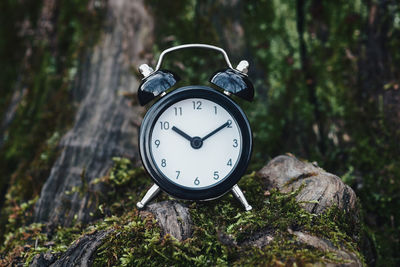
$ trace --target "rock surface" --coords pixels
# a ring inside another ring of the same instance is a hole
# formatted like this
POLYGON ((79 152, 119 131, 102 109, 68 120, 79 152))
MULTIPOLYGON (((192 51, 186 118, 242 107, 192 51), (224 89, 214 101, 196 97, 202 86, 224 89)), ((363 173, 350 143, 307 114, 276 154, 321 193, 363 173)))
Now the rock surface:
POLYGON ((339 249, 333 245, 330 241, 305 233, 298 231, 294 231, 296 232, 292 232, 297 238, 298 241, 318 249, 325 251, 334 252, 337 256, 339 258, 346 262, 342 264, 337 264, 329 263, 325 266, 355 266, 363 266, 362 263, 354 253, 345 250, 339 249))
MULTIPOLYGON (((277 188, 283 192, 290 192, 304 186, 296 197, 303 208, 312 213, 319 214, 328 208, 335 205, 341 210, 346 212, 357 220, 358 218, 358 211, 356 205, 357 198, 353 190, 348 186, 343 183, 339 177, 327 172, 313 163, 304 162, 291 155, 280 155, 271 160, 268 164, 261 169, 257 174, 263 181, 268 189, 277 188)), ((334 252, 345 263, 339 264, 330 263, 328 266, 362 266, 361 260, 353 253, 334 246, 330 241, 299 231, 293 231, 289 230, 297 239, 300 242, 324 251, 334 252)), ((267 235, 255 238, 254 245, 266 245, 271 239, 271 233, 267 235)))
POLYGON ((158 223, 165 234, 169 234, 181 241, 182 241, 190 237, 193 231, 193 226, 192 222, 188 208, 176 201, 162 201, 164 202, 154 203, 148 206, 147 210, 153 214, 157 220, 158 223))
POLYGON ((312 163, 307 163, 299 160, 293 156, 285 155, 281 155, 273 159, 256 174, 263 180, 268 188, 277 188, 283 192, 289 192, 298 188, 304 184, 304 187, 297 196, 297 199, 307 211, 318 214, 323 212, 325 209, 335 205, 340 209, 356 215, 356 196, 353 190, 348 186, 343 183, 339 177, 325 171, 312 163))
POLYGON ((151 38, 153 23, 151 17, 147 12, 142 1, 119 0, 108 2, 107 13, 104 29, 100 41, 86 57, 82 67, 78 74, 78 80, 73 92, 79 105, 73 128, 63 137, 60 144, 62 151, 52 168, 50 175, 43 187, 38 201, 35 208, 35 222, 49 222, 54 224, 68 226, 75 217, 79 221, 87 222, 91 220, 90 213, 95 207, 96 203, 92 201, 89 194, 81 196, 77 193, 65 194, 74 187, 81 187, 98 177, 105 175, 112 163, 111 158, 115 156, 123 156, 133 159, 137 158, 137 125, 140 120, 142 109, 138 107, 132 107, 130 100, 122 96, 121 92, 135 93, 140 81, 132 74, 131 67, 139 63, 151 38))

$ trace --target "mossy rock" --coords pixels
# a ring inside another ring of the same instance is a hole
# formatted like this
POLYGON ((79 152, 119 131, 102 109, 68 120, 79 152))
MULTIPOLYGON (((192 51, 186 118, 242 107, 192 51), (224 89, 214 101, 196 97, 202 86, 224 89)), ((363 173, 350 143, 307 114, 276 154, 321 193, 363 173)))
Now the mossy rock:
MULTIPOLYGON (((40 224, 33 224, 8 234, 6 241, 2 248, 2 264, 15 264, 22 263, 33 266, 64 265, 72 264, 101 266, 108 265, 144 265, 148 266, 169 265, 185 266, 240 265, 295 265, 305 266, 311 264, 356 266, 365 265, 360 249, 360 224, 352 215, 358 208, 346 210, 334 203, 319 213, 311 212, 303 208, 304 202, 299 203, 298 198, 306 188, 307 184, 285 192, 267 186, 264 177, 254 172, 241 179, 240 186, 254 209, 247 213, 231 193, 210 202, 195 202, 171 200, 166 194, 160 194, 146 210, 140 211, 136 209, 135 204, 143 195, 150 182, 142 168, 133 168, 128 159, 114 158, 114 166, 108 175, 94 181, 96 185, 101 184, 108 188, 108 194, 99 197, 98 210, 92 216, 97 218, 94 223, 84 226, 78 223, 69 228, 57 227, 40 224)), ((291 157, 282 156, 290 160, 298 160, 291 157)), ((90 191, 92 184, 86 189, 90 191)))

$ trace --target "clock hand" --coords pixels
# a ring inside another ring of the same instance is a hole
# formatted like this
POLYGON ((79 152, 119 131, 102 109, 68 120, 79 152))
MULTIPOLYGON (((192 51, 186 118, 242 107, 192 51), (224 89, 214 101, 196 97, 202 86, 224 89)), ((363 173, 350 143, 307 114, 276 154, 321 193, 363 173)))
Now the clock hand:
POLYGON ((181 130, 174 126, 172 128, 173 132, 174 131, 186 139, 191 142, 193 138, 191 137, 187 134, 181 130))
POLYGON ((230 122, 228 121, 222 125, 202 138, 201 140, 203 141, 215 134, 224 128, 230 125, 230 122))

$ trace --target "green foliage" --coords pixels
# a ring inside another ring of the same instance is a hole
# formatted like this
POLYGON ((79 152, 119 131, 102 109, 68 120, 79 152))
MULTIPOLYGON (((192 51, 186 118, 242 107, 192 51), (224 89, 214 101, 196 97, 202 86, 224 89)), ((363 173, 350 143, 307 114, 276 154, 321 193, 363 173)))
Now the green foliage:
POLYGON ((109 178, 110 182, 118 186, 124 185, 125 184, 129 182, 135 174, 135 170, 130 169, 131 167, 131 162, 129 159, 117 157, 113 158, 114 163, 114 167, 113 167, 109 176, 109 178))

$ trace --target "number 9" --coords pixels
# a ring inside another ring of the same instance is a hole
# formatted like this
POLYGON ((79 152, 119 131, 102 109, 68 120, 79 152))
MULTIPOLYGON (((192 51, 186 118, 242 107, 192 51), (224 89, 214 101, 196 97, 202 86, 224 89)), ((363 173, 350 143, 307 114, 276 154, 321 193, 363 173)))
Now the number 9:
POLYGON ((157 147, 157 149, 160 145, 160 140, 155 140, 155 144, 157 147))

